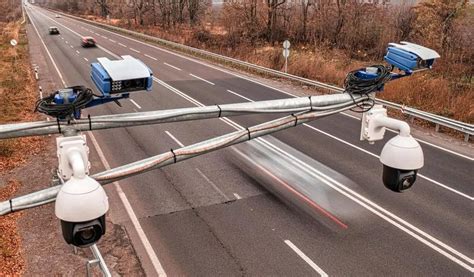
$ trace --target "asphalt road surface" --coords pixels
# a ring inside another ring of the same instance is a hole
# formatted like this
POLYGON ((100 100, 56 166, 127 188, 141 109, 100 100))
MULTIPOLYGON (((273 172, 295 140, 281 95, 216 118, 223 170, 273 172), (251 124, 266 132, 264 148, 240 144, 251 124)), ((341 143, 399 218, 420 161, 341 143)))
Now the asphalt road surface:
MULTIPOLYGON (((356 275, 385 275, 472 276, 474 247, 473 200, 473 153, 458 153, 430 143, 421 142, 425 155, 425 164, 414 187, 405 193, 397 194, 385 189, 381 180, 382 167, 377 158, 385 142, 395 134, 388 132, 384 141, 371 145, 359 141, 360 120, 345 114, 338 114, 292 129, 280 132, 271 137, 232 149, 225 149, 178 164, 127 179, 106 187, 111 203, 110 216, 114 222, 125 225, 147 274, 214 276, 263 275, 297 276, 356 275), (302 209, 280 200, 265 188, 289 184, 305 186, 314 196, 313 208, 302 209)), ((131 55, 142 60, 152 69, 156 78, 151 92, 132 94, 131 100, 124 100, 121 108, 113 103, 89 109, 84 114, 98 115, 283 98, 291 97, 291 93, 275 89, 234 72, 66 17, 55 18, 54 13, 30 5, 26 10, 31 20, 28 34, 29 40, 44 40, 44 55, 48 58, 52 74, 59 85, 84 85, 95 88, 89 77, 90 63, 101 57, 116 59, 121 55, 131 55), (100 47, 84 49, 80 45, 80 36, 94 36, 100 47), (48 35, 48 26, 57 26, 61 33, 57 35, 48 35)), ((228 121, 219 119, 98 131, 90 139, 94 172, 128 163, 232 131, 241 126, 247 127, 276 117, 258 115, 235 117, 228 121)))

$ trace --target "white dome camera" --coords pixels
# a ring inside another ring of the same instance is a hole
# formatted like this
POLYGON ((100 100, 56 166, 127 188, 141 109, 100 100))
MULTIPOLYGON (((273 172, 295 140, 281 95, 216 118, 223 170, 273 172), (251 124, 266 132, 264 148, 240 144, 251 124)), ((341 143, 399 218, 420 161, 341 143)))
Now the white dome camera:
POLYGON ((424 159, 423 152, 419 144, 410 134, 410 127, 406 122, 388 117, 387 110, 380 105, 375 105, 371 110, 363 114, 361 130, 361 140, 366 140, 370 143, 383 139, 386 128, 390 128, 399 132, 397 136, 388 141, 385 145, 380 156, 380 160, 383 165, 383 183, 389 189, 396 192, 400 192, 409 188, 413 185, 416 180, 418 170, 424 166, 424 159))
POLYGON ((380 155, 380 160, 383 165, 383 184, 389 189, 396 192, 400 192, 409 188, 413 185, 416 180, 417 174, 417 170, 423 167, 424 161, 423 152, 418 142, 411 136, 406 136, 398 135, 386 143, 380 155))
POLYGON ((67 243, 80 247, 86 247, 91 245, 98 241, 105 232, 105 215, 109 208, 108 198, 102 186, 94 179, 86 175, 82 178, 71 177, 61 188, 57 196, 55 206, 55 214, 61 220, 61 224, 63 236, 67 243))

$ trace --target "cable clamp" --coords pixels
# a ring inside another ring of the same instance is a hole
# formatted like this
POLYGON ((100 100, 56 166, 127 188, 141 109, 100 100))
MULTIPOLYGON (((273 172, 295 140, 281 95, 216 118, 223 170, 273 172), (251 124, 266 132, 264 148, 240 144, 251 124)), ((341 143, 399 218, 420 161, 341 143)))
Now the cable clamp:
POLYGON ((14 212, 13 208, 12 199, 9 199, 10 208, 10 212, 14 212))
POLYGON ((59 134, 63 133, 61 132, 61 128, 59 118, 56 118, 58 130, 59 134))
POLYGON ((291 117, 292 115, 295 119, 295 122, 294 126, 296 127, 298 124, 298 116, 294 115, 296 114, 291 114, 291 117))
POLYGON ((89 130, 92 131, 92 126, 91 117, 89 113, 88 115, 88 120, 89 126, 89 130))
POLYGON ((248 140, 251 140, 251 130, 250 132, 249 128, 246 128, 248 135, 248 140))
POLYGON ((222 110, 219 105, 216 104, 216 106, 219 110, 218 118, 220 118, 222 113, 222 110))
POLYGON ((177 163, 177 157, 173 149, 170 150, 173 155, 174 164, 175 163, 177 163))

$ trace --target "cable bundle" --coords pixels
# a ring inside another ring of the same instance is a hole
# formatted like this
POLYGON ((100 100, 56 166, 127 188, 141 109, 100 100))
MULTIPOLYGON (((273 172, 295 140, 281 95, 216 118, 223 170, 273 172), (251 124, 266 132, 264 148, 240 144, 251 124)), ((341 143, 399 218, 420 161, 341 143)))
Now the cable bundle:
POLYGON ((35 112, 37 111, 48 115, 54 117, 62 119, 66 118, 69 116, 74 115, 75 112, 85 108, 88 103, 93 100, 94 95, 91 89, 87 88, 83 86, 74 86, 68 88, 72 89, 77 94, 76 98, 73 103, 62 104, 58 104, 54 103, 54 97, 58 92, 53 93, 46 97, 38 100, 36 103, 35 112))
MULTIPOLYGON (((344 84, 345 91, 351 95, 364 95, 368 97, 371 93, 379 91, 383 88, 384 84, 391 80, 391 69, 382 65, 372 65, 373 68, 377 68, 377 76, 370 79, 366 79, 358 77, 357 73, 365 69, 359 69, 349 72, 346 77, 344 84)), ((370 110, 375 104, 373 100, 371 99, 370 103, 357 104, 358 110, 352 110, 358 112, 364 112, 370 110)))

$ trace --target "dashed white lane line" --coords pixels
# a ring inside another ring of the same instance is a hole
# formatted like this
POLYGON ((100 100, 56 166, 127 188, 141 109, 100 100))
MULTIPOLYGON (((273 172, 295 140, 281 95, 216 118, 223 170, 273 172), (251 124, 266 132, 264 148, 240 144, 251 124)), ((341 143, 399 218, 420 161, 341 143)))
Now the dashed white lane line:
POLYGON ((127 46, 119 42, 118 45, 119 45, 123 47, 127 47, 127 46))
POLYGON ((179 71, 183 70, 177 67, 172 65, 165 62, 164 63, 164 64, 179 71))
POLYGON ((64 37, 61 36, 60 38, 63 40, 64 40, 64 37))
POLYGON ((184 147, 184 144, 183 144, 175 137, 168 131, 165 131, 166 134, 181 147, 184 147))
POLYGON ((107 39, 108 39, 108 37, 101 35, 102 38, 107 39))
POLYGON ((76 52, 77 54, 81 54, 80 53, 77 49, 76 52))
POLYGON ((144 54, 145 56, 156 61, 158 60, 156 58, 151 56, 147 54, 144 54))
POLYGON ((132 99, 129 99, 131 103, 135 105, 138 109, 142 109, 142 107, 132 99))
POLYGON ((65 43, 68 44, 70 43, 66 40, 65 43))
POLYGON ((112 39, 109 38, 109 42, 110 41, 114 43, 116 43, 116 41, 112 39))
POLYGON ((70 48, 74 48, 73 45, 70 45, 70 48))
POLYGON ((209 81, 205 79, 200 77, 193 74, 188 74, 191 76, 207 83, 211 85, 215 85, 214 83, 209 81))
POLYGON ((88 59, 84 57, 83 59, 88 62, 89 60, 88 59))
POLYGON ((231 90, 227 90, 227 92, 228 92, 244 99, 250 102, 254 102, 253 100, 237 93, 231 90))
POLYGON ((242 199, 242 198, 239 194, 235 193, 233 193, 234 197, 238 200, 242 199))
POLYGON ((284 242, 299 256, 309 265, 321 276, 327 277, 329 275, 325 272, 317 265, 306 255, 296 246, 289 240, 285 240, 284 242))
POLYGON ((140 51, 130 47, 130 50, 135 52, 140 53, 140 51))
POLYGON ((197 168, 194 169, 203 177, 221 196, 223 196, 226 201, 230 201, 230 199, 217 187, 215 183, 211 180, 201 171, 197 168))

